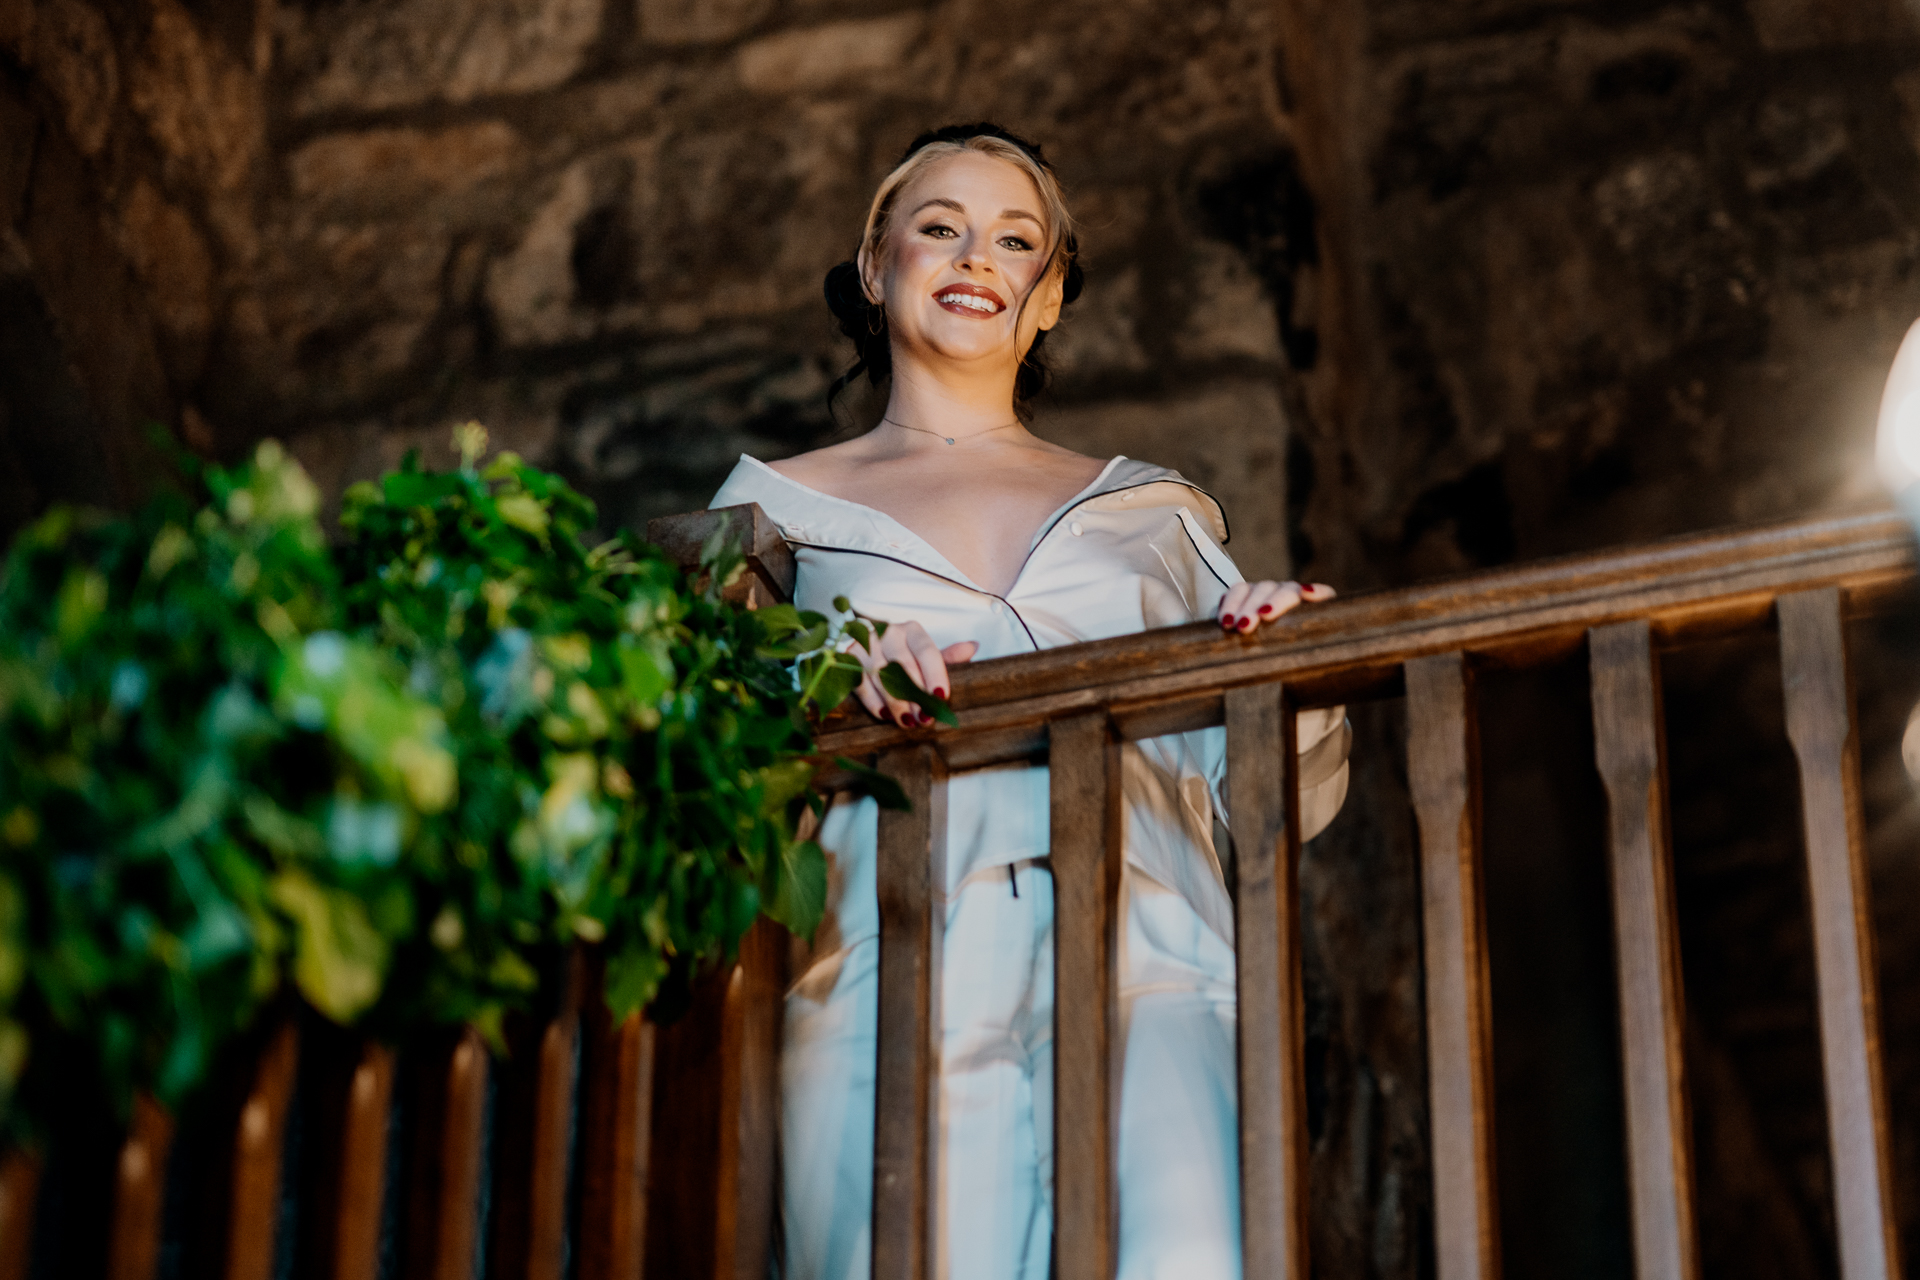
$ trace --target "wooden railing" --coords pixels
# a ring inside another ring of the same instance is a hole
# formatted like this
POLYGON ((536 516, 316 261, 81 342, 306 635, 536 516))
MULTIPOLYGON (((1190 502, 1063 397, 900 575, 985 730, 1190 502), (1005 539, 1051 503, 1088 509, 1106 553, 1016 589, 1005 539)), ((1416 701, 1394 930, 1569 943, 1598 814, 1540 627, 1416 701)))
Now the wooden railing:
MULTIPOLYGON (((1482 904, 1474 673, 1588 655, 1598 770, 1607 788, 1634 1257, 1639 1280, 1698 1275, 1658 664, 1663 649, 1736 631, 1778 629, 1789 734, 1800 765, 1841 1275, 1850 1280, 1899 1276, 1863 855, 1858 756, 1841 623, 1913 591, 1912 537, 1893 516, 1864 515, 1724 533, 1336 600, 1241 638, 1198 624, 956 669, 957 728, 911 732, 849 716, 827 725, 821 753, 879 760, 915 802, 880 825, 881 982, 873 1269, 878 1280, 925 1280, 933 1274, 938 992, 944 779, 951 771, 1016 760, 1050 760, 1057 977, 1055 1254, 1060 1280, 1110 1280, 1116 1263, 1117 905, 1120 875, 1119 743, 1224 723, 1236 868, 1242 1213, 1247 1276, 1305 1280, 1306 1150, 1292 712, 1305 706, 1405 696, 1409 776, 1420 841, 1436 1256, 1440 1280, 1490 1280, 1497 1275, 1488 971, 1482 904)), ((268 1025, 230 1071, 231 1086, 188 1122, 143 1105, 95 1177, 69 1172, 61 1195, 43 1195, 60 1153, 0 1158, 0 1280, 24 1276, 36 1251, 62 1274, 146 1280, 173 1249, 177 1274, 265 1280, 294 1231, 296 1276, 372 1280, 386 1251, 405 1277, 472 1278, 483 1250, 487 1276, 763 1280, 775 1232, 778 1035, 788 940, 764 923, 749 934, 738 965, 705 981, 685 1018, 666 1026, 607 1018, 591 953, 559 958, 539 1012, 509 1025, 510 1056, 496 1060, 474 1034, 398 1053, 294 1012, 268 1025)), ((657 522, 649 533, 690 560, 715 520, 732 520, 750 549, 749 573, 733 590, 759 602, 790 591, 794 560, 762 513, 750 508, 657 522)))

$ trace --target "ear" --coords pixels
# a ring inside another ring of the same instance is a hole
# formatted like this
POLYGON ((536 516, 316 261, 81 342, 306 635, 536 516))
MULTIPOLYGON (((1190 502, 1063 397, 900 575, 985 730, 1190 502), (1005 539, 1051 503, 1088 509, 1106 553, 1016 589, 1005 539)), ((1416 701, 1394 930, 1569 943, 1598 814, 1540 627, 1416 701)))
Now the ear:
POLYGON ((1039 329, 1043 331, 1052 329, 1058 322, 1064 303, 1064 271, 1051 272, 1041 284, 1032 300, 1039 308, 1039 329))
POLYGON ((869 302, 880 306, 883 301, 883 294, 875 277, 876 265, 870 255, 867 247, 863 245, 857 254, 856 263, 864 294, 869 302))

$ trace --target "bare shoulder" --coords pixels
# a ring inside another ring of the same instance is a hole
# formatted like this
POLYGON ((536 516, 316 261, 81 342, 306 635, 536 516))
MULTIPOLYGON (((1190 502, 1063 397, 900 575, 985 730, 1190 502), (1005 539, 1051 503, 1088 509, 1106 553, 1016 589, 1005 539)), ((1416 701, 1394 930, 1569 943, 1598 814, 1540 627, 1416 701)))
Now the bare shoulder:
POLYGON ((843 475, 871 458, 872 446, 863 436, 785 458, 770 461, 767 465, 777 472, 799 482, 821 488, 821 483, 843 475))
POLYGON ((1038 437, 1033 437, 1029 446, 1037 452, 1049 468, 1062 475, 1079 479, 1082 485, 1092 482, 1107 466, 1109 459, 1083 454, 1038 437))

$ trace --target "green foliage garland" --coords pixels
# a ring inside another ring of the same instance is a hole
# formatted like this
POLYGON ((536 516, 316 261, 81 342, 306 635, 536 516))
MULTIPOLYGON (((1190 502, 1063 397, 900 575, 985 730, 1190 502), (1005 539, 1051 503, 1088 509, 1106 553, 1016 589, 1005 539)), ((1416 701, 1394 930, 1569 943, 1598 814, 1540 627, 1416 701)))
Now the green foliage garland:
POLYGON ((751 613, 718 598, 740 557, 712 546, 701 591, 656 550, 627 535, 590 547, 593 506, 558 479, 504 454, 481 466, 485 433, 468 427, 458 470, 425 472, 414 462, 347 495, 341 545, 330 550, 316 521, 318 493, 271 441, 245 467, 204 472, 205 506, 165 496, 128 518, 59 509, 17 539, 0 580, 0 1113, 18 1136, 78 1065, 122 1111, 141 1089, 176 1105, 203 1076, 214 1053, 289 985, 327 1017, 397 1037, 425 1024, 468 1021, 497 1039, 503 1014, 529 1001, 543 957, 578 939, 606 948, 609 1004, 620 1016, 649 1003, 666 974, 729 954, 758 911, 809 933, 825 903, 824 857, 795 830, 811 794, 811 721, 848 694, 861 672, 826 619, 785 607, 751 613))

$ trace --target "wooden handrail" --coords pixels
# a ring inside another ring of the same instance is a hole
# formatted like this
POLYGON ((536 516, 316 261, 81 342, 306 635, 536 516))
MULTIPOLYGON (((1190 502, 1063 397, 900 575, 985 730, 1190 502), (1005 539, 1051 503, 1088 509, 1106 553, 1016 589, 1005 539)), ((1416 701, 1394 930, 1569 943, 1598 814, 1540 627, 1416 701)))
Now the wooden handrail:
MULTIPOLYGON (((1125 1034, 1116 999, 1122 844, 1120 745, 1130 739, 1225 724, 1230 818, 1236 856, 1243 1247, 1249 1275, 1308 1275, 1294 711, 1306 705, 1406 694, 1408 776, 1420 841, 1428 1056, 1437 1274, 1441 1280, 1499 1280, 1475 672, 1588 653, 1598 768, 1607 788, 1636 1274, 1683 1278, 1698 1274, 1658 663, 1661 651, 1702 638, 1778 625, 1789 737, 1799 763, 1842 1280, 1877 1280, 1900 1275, 1859 794, 1858 732, 1850 703, 1842 622, 1914 588, 1915 544, 1899 518, 1875 511, 1714 533, 1338 599, 1239 637, 1201 623, 969 665, 953 673, 958 727, 908 731, 847 710, 825 725, 821 753, 879 760, 917 801, 912 812, 884 814, 878 835, 881 933, 874 1274, 920 1280, 936 1272, 944 779, 954 770, 1058 754, 1051 781, 1057 980, 1063 998, 1056 1033, 1056 1263, 1063 1280, 1107 1280, 1118 1261, 1115 1061, 1125 1034)), ((303 1036, 291 1021, 270 1028, 216 1128, 221 1228, 208 1262, 223 1275, 261 1275, 274 1253, 278 1184, 295 1175, 319 1276, 369 1277, 392 1247, 409 1275, 467 1275, 485 1237, 492 1272, 556 1276, 570 1247, 583 1278, 745 1280, 765 1275, 775 1213, 779 1046, 786 935, 762 921, 744 943, 738 968, 705 982, 692 1017, 657 1030, 639 1015, 614 1025, 600 1004, 598 962, 575 955, 544 1016, 515 1023, 516 1058, 498 1064, 475 1034, 397 1055, 342 1031, 303 1036), (280 1169, 296 1065, 313 1070, 321 1132, 310 1121, 301 1171, 280 1169), (399 1185, 386 1187, 390 1115, 401 1097, 409 1118, 399 1185)), ((144 1100, 117 1154, 104 1255, 109 1275, 148 1277, 159 1259, 173 1118, 144 1100)), ((648 534, 690 564, 722 527, 746 550, 746 571, 726 592, 749 605, 792 598, 796 559, 764 512, 750 505, 653 522, 648 534)), ((43 1152, 0 1158, 0 1280, 24 1273, 43 1152)))
POLYGON ((1864 609, 1910 582, 1916 563, 1913 534, 1892 512, 1869 512, 1695 535, 1623 550, 1573 556, 1404 588, 1360 593, 1297 611, 1244 637, 1205 623, 1146 632, 956 667, 952 699, 960 727, 908 731, 849 710, 829 723, 819 743, 823 755, 867 756, 898 741, 931 738, 956 769, 1029 757, 1044 750, 1044 725, 1052 719, 1098 706, 1108 708, 1122 737, 1138 738, 1222 723, 1225 689, 1282 678, 1304 706, 1396 693, 1402 664, 1415 657, 1460 650, 1487 664, 1530 665, 1571 653, 1591 628, 1634 618, 1648 619, 1656 644, 1665 646, 1758 625, 1780 592, 1838 585, 1849 610, 1864 609))

